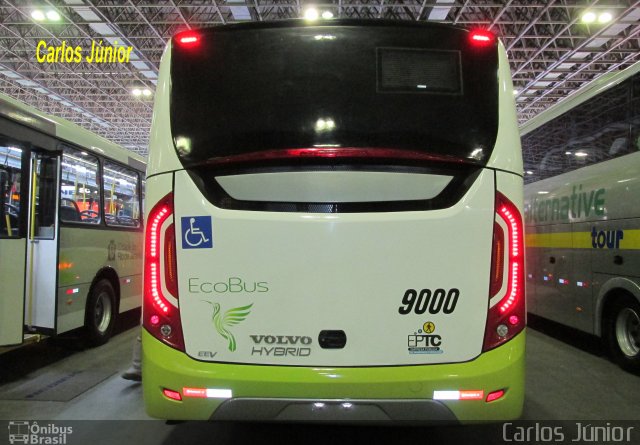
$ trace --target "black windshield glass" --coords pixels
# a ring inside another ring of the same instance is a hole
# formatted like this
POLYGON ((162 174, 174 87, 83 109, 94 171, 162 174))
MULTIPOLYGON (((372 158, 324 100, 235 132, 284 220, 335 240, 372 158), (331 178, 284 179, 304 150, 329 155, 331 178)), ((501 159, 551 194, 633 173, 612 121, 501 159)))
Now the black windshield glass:
POLYGON ((172 133, 181 158, 186 165, 193 165, 213 158, 266 150, 308 147, 374 147, 415 150, 458 157, 485 164, 497 134, 497 49, 495 43, 481 47, 472 44, 467 31, 443 25, 336 21, 329 24, 309 26, 302 23, 248 24, 202 30, 197 44, 184 48, 174 38, 172 56, 171 117, 172 133))

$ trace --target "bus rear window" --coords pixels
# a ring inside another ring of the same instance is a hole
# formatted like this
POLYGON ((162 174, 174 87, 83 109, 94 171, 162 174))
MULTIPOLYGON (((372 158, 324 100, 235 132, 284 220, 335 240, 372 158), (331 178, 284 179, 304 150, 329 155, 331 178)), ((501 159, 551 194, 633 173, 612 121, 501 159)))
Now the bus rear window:
POLYGON ((212 28, 200 31, 198 44, 185 46, 174 39, 171 68, 171 129, 178 154, 186 167, 195 166, 212 159, 268 150, 317 147, 366 147, 411 150, 458 158, 483 166, 488 160, 496 138, 498 117, 497 44, 479 47, 470 42, 468 30, 435 24, 408 24, 393 22, 333 21, 327 24, 305 25, 300 22, 254 23, 212 28))
POLYGON ((387 48, 378 48, 378 92, 405 92, 444 93, 461 94, 460 66, 460 51, 442 51, 387 48))

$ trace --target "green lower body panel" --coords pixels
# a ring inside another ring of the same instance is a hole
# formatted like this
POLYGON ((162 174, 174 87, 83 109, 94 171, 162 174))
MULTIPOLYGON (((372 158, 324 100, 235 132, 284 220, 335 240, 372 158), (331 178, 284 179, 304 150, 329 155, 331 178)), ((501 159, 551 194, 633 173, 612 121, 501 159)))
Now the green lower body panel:
POLYGON ((465 423, 516 419, 521 416, 524 396, 525 331, 498 348, 482 354, 472 361, 462 363, 416 366, 341 368, 316 368, 285 366, 241 365, 201 362, 163 344, 143 330, 143 381, 145 405, 148 414, 153 417, 176 420, 191 419, 314 421, 329 421, 420 422, 454 421, 465 423), (483 391, 483 398, 474 400, 434 400, 434 391, 483 391), (210 389, 208 397, 202 391, 194 393, 202 397, 192 397, 185 394, 184 388, 210 389), (495 401, 485 402, 487 394, 504 389, 504 395, 495 401), (180 393, 182 400, 173 400, 163 394, 164 388, 180 393))

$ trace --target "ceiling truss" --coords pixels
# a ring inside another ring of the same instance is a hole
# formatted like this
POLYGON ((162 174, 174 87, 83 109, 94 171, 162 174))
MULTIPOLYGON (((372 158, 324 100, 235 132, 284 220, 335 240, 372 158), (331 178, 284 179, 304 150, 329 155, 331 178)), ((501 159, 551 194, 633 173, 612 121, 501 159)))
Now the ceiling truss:
MULTIPOLYGON (((305 0, 158 0, 46 0, 38 1, 0 0, 0 91, 52 114, 68 119, 140 154, 147 154, 153 98, 135 97, 130 92, 135 88, 155 88, 160 59, 166 42, 173 34, 191 28, 215 26, 241 21, 277 20, 299 18, 309 3, 305 0), (133 46, 131 64, 38 63, 35 56, 37 44, 42 40, 51 45, 61 45, 63 41, 86 47, 101 39, 107 46, 115 43, 133 46), (30 15, 35 7, 57 10, 62 17, 58 23, 35 22, 30 15)), ((488 28, 500 36, 509 53, 520 123, 524 122, 600 75, 627 67, 640 59, 640 0, 545 0, 536 2, 525 0, 482 1, 460 0, 326 0, 313 5, 322 10, 329 10, 338 18, 389 19, 452 23, 464 26, 488 28), (586 9, 611 12, 613 20, 605 25, 581 23, 581 15, 586 9)))

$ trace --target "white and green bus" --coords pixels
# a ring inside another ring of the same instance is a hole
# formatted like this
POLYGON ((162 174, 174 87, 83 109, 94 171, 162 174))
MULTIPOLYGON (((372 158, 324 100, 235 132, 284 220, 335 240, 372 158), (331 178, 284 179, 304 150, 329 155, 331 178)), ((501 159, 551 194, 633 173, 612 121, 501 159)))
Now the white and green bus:
POLYGON ((428 23, 335 20, 309 23, 295 21, 238 24, 182 33, 170 40, 161 63, 150 144, 143 314, 143 385, 147 412, 154 417, 174 419, 424 422, 517 419, 523 407, 525 328, 522 210, 522 161, 509 66, 504 48, 492 33, 428 23))
POLYGON ((532 313, 603 338, 617 363, 629 370, 640 371, 640 62, 622 71, 603 76, 528 122, 521 128, 525 170, 525 208, 528 310, 532 313))
POLYGON ((140 306, 142 290, 142 207, 145 163, 143 158, 67 121, 40 112, 3 94, 0 98, 0 284, 0 345, 21 345, 26 338, 57 335, 84 326, 87 339, 93 344, 103 344, 112 334, 118 314, 140 306))

